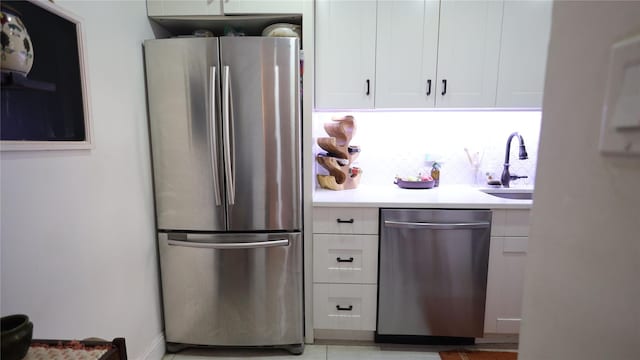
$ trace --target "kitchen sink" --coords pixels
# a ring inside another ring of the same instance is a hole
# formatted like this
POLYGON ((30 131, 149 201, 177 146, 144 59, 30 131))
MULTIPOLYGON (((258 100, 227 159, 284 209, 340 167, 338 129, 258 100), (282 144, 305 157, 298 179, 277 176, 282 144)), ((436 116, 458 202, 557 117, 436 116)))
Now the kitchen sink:
POLYGON ((505 199, 530 200, 532 200, 533 196, 533 191, 524 189, 481 189, 481 191, 489 195, 494 196, 505 199))

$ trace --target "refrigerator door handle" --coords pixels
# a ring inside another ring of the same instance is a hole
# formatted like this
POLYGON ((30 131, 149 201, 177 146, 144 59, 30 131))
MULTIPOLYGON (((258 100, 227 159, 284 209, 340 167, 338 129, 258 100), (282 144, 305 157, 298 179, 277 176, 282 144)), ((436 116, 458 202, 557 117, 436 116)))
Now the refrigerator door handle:
POLYGON ((289 246, 289 239, 279 239, 278 240, 258 242, 238 243, 216 243, 196 242, 180 240, 168 240, 168 245, 172 246, 191 247, 197 248, 216 249, 253 249, 273 247, 284 246, 289 246))
POLYGON ((209 99, 209 122, 210 130, 209 134, 210 138, 210 148, 212 171, 214 191, 214 195, 216 206, 221 206, 221 201, 220 186, 218 176, 218 157, 216 143, 216 130, 215 126, 216 122, 215 101, 216 97, 215 90, 216 86, 215 81, 217 68, 213 65, 210 69, 210 93, 211 95, 209 99))
POLYGON ((231 157, 231 149, 230 138, 231 134, 230 127, 230 122, 231 111, 230 107, 231 103, 229 70, 229 65, 224 66, 223 77, 224 86, 223 89, 223 116, 224 138, 225 175, 227 184, 227 196, 229 205, 233 205, 235 202, 235 188, 231 157))

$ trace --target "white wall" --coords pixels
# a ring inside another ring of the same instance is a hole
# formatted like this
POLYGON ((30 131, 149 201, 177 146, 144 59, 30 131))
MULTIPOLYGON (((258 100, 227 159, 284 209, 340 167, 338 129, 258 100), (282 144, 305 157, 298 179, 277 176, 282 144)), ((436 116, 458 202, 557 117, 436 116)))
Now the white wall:
POLYGON ((25 313, 33 320, 35 338, 79 339, 87 337, 115 338, 126 337, 130 359, 160 357, 155 353, 147 353, 155 348, 163 352, 161 316, 148 139, 141 40, 153 37, 143 0, 113 1, 58 1, 57 4, 83 18, 86 41, 95 145, 93 150, 70 151, 2 152, 1 157, 1 315, 25 313))
POLYGON ((526 273, 519 360, 555 359, 612 360, 637 359, 640 335, 640 158, 622 160, 602 156, 597 150, 610 46, 616 41, 640 32, 640 1, 561 1, 555 2, 543 108, 539 158, 526 273))

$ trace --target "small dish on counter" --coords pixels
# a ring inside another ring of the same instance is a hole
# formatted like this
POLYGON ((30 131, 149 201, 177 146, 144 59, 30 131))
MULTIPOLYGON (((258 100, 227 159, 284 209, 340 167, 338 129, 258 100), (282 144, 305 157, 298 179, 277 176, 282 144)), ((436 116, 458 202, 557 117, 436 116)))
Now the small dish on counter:
POLYGON ((394 182, 398 187, 405 189, 429 189, 433 188, 435 184, 435 180, 417 181, 408 181, 397 178, 396 178, 394 182))

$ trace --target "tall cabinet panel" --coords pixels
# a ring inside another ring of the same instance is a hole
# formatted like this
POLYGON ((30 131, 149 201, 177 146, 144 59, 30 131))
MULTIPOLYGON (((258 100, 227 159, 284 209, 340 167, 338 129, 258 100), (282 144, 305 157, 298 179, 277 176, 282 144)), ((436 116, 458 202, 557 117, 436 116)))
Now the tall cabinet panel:
POLYGON ((495 103, 498 69, 503 5, 502 1, 465 1, 441 0, 438 58, 437 107, 493 107, 495 103))
POLYGON ((497 98, 497 107, 541 107, 546 65, 547 53, 551 23, 552 0, 511 0, 504 3, 504 11, 497 98))
POLYGON ((435 106, 436 91, 435 93, 439 16, 439 1, 427 0, 404 0, 400 1, 379 1, 377 17, 376 80, 375 107, 380 108, 426 108, 435 106))
POLYGON ((376 1, 350 1, 316 1, 316 18, 318 23, 316 29, 316 106, 320 108, 374 108, 374 89, 376 33, 376 1))

